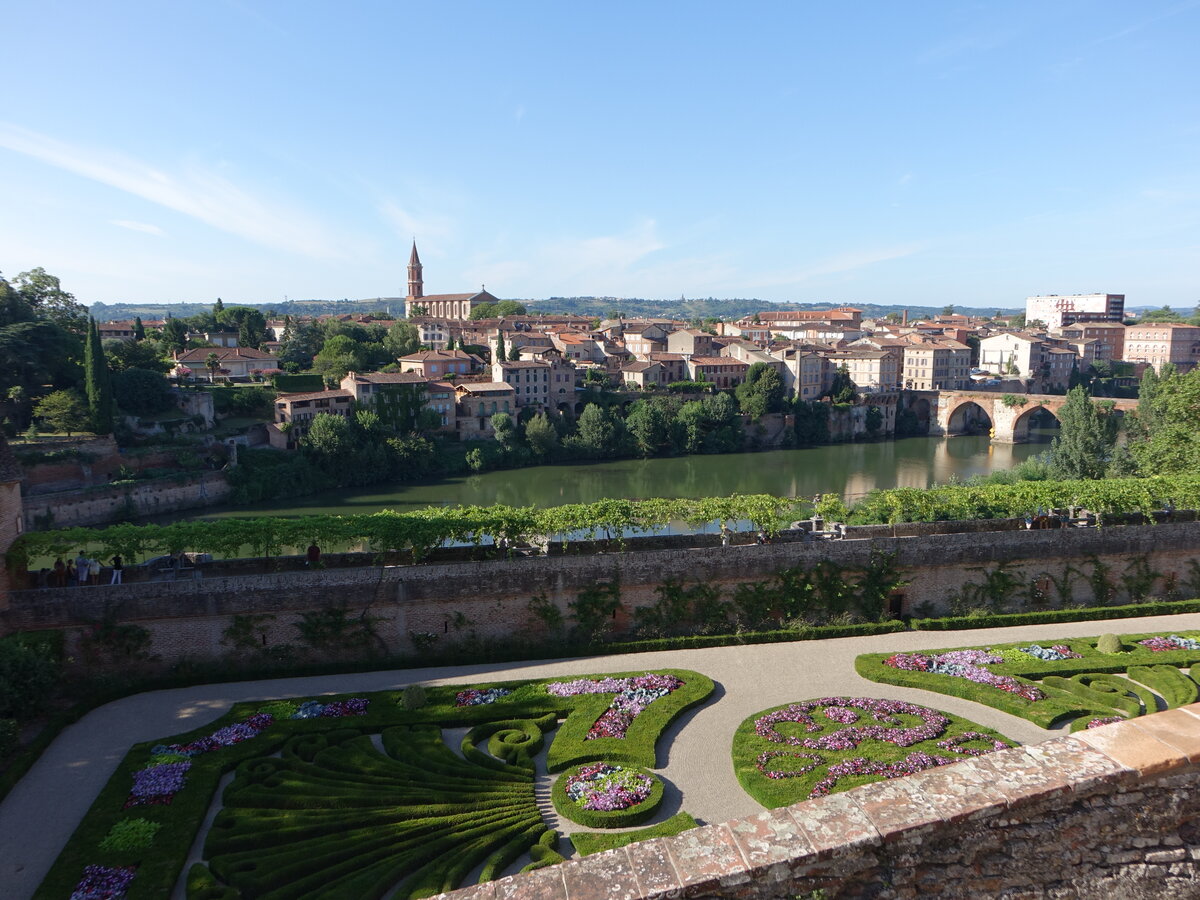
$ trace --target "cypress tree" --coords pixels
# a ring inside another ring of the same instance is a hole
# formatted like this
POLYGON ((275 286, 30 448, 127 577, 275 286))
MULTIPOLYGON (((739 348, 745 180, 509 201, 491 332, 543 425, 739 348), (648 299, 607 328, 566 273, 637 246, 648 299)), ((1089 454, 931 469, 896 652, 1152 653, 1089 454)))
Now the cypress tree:
POLYGON ((89 318, 88 332, 85 347, 84 367, 85 371, 85 389, 93 432, 98 435, 112 434, 114 411, 113 396, 106 359, 99 337, 97 328, 94 318, 89 318))
POLYGON ((140 316, 134 318, 134 328, 133 328, 135 340, 140 341, 145 339, 145 329, 140 316))
POLYGON ((497 349, 495 361, 504 361, 507 359, 503 331, 498 328, 497 349))

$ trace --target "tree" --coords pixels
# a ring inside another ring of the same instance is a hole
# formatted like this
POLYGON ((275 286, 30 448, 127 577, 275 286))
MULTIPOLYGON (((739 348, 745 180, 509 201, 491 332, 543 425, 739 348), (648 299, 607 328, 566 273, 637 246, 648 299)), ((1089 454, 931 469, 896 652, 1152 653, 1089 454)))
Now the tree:
POLYGON ((210 377, 210 383, 215 382, 215 375, 220 366, 220 359, 215 352, 210 352, 205 359, 205 367, 208 369, 210 377))
POLYGON ((52 392, 37 402, 34 408, 34 413, 44 424, 54 431, 66 432, 69 437, 73 432, 84 430, 89 423, 89 417, 83 399, 76 390, 71 389, 52 392))
POLYGON ((29 271, 18 274, 13 283, 38 318, 52 322, 67 331, 81 335, 86 332, 89 318, 85 307, 70 293, 62 290, 59 278, 49 274, 40 266, 29 271))
POLYGON ((510 414, 503 412, 496 412, 491 417, 491 423, 494 433, 495 439, 506 452, 514 450, 518 443, 519 435, 516 422, 510 414))
POLYGON ((140 316, 135 317, 133 330, 134 332, 135 341, 141 341, 145 339, 146 335, 144 326, 140 316))
POLYGON ((756 362, 748 369, 744 383, 738 386, 735 392, 742 412, 756 419, 766 414, 777 412, 782 408, 784 397, 784 384, 778 371, 771 365, 761 362, 756 362))
POLYGON ((835 404, 842 404, 853 403, 857 397, 857 387, 851 378, 847 367, 843 365, 836 370, 829 389, 825 395, 831 399, 835 404))
POLYGON ((314 358, 321 348, 320 334, 312 323, 298 323, 290 333, 286 324, 279 358, 281 366, 297 371, 310 368, 313 364, 314 358))
POLYGON ((1108 467, 1116 441, 1116 422, 1111 402, 1103 413, 1081 387, 1075 387, 1068 392, 1066 401, 1059 411, 1060 432, 1053 442, 1051 450, 1051 468, 1056 477, 1064 479, 1095 479, 1103 477, 1108 467))
POLYGON ((187 326, 182 320, 174 318, 168 318, 165 323, 162 330, 162 339, 167 351, 181 352, 185 349, 187 340, 187 326))
POLYGON ((672 423, 675 411, 672 404, 665 398, 655 398, 651 400, 640 400, 634 403, 626 419, 626 426, 636 446, 638 454, 646 458, 672 450, 672 423))
POLYGON ((106 358, 100 341, 96 324, 94 319, 89 318, 85 348, 84 372, 85 376, 85 392, 93 432, 98 435, 112 434, 114 411, 112 388, 106 358))
POLYGON ((212 310, 214 318, 220 315, 224 309, 222 298, 218 297, 216 300, 212 310))
MULTIPOLYGON (((389 353, 396 358, 407 356, 417 351, 420 346, 420 335, 416 327, 408 322, 397 322, 389 328, 383 342, 389 353)), ((452 345, 449 349, 453 349, 452 345)))
POLYGON ((942 308, 941 316, 951 316, 955 315, 955 310, 956 308, 954 304, 948 304, 942 308))
POLYGON ((509 359, 511 361, 520 361, 521 357, 521 348, 514 343, 510 348, 509 359))
POLYGON ((496 349, 496 353, 494 359, 496 361, 503 361, 507 359, 503 329, 498 329, 496 349))
MULTIPOLYGON (((1129 441, 1130 452, 1142 474, 1200 474, 1200 434, 1195 423, 1200 422, 1200 367, 1180 375, 1173 367, 1163 366, 1163 373, 1151 382, 1152 389, 1139 398, 1137 417, 1138 439, 1129 441)), ((1144 377, 1143 388, 1148 386, 1144 377)))
POLYGON ((544 412, 537 415, 525 424, 525 438, 535 456, 542 460, 546 459, 552 456, 558 447, 558 434, 547 416, 544 412))
POLYGON ((171 409, 174 405, 169 385, 161 373, 144 369, 130 368, 117 373, 113 378, 113 387, 116 403, 124 412, 135 415, 151 415, 171 409))
POLYGON ((112 340, 102 343, 110 369, 116 372, 134 368, 166 373, 171 367, 171 363, 165 360, 159 350, 159 343, 155 341, 144 341, 136 342, 124 340, 112 340))
POLYGON ((618 419, 598 404, 588 403, 577 422, 577 431, 572 440, 572 445, 584 456, 590 458, 601 458, 614 455, 619 445, 618 419))
POLYGON ((471 310, 470 319, 477 320, 489 318, 498 318, 510 316, 527 315, 526 307, 518 302, 510 300, 504 300, 493 303, 482 303, 471 310))
POLYGON ((1167 304, 1159 308, 1148 310, 1140 316, 1138 321, 1144 323, 1154 322, 1175 323, 1182 323, 1184 320, 1183 316, 1176 312, 1167 304))

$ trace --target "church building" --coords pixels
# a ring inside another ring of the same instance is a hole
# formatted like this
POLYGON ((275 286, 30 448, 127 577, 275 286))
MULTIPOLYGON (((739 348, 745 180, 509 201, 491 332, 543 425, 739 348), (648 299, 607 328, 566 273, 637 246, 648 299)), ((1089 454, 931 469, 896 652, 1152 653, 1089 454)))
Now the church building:
POLYGON ((496 303, 499 299, 481 288, 480 292, 470 293, 425 295, 423 289, 422 267, 414 240, 408 267, 408 292, 405 302, 405 316, 411 319, 415 316, 424 316, 449 319, 468 320, 473 309, 479 305, 496 303))

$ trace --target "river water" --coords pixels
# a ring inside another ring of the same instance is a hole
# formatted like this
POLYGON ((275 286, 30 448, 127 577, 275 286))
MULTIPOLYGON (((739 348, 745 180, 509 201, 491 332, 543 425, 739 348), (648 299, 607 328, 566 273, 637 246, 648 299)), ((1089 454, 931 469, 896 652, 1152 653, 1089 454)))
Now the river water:
POLYGON ((403 510, 442 504, 545 506, 589 502, 611 497, 630 498, 726 496, 733 493, 764 493, 779 496, 810 498, 817 493, 840 492, 851 501, 875 488, 924 487, 1007 469, 1045 450, 1054 431, 1040 431, 1027 444, 992 444, 986 436, 922 437, 872 443, 840 444, 795 450, 560 465, 498 471, 383 489, 338 490, 237 508, 213 507, 182 518, 279 515, 287 516, 368 513, 384 509, 403 510))

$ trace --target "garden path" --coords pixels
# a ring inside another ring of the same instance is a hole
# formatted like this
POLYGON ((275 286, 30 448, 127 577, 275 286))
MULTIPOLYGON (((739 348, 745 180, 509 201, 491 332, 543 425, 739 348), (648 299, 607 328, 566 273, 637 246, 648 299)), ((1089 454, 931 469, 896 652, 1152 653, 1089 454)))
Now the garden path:
MULTIPOLYGON (((464 683, 665 668, 693 669, 711 677, 718 685, 714 699, 670 728, 660 747, 659 771, 678 791, 679 805, 704 822, 720 822, 761 810, 741 789, 733 773, 730 752, 733 733, 744 718, 766 708, 804 699, 841 695, 887 697, 935 707, 995 729, 1022 743, 1040 742, 1054 735, 1024 720, 975 703, 941 694, 869 682, 854 672, 853 661, 860 653, 905 651, 1095 635, 1104 632, 1129 633, 1200 629, 1200 613, 1148 618, 1053 624, 952 632, 908 632, 818 641, 697 649, 535 662, 442 667, 208 685, 135 695, 95 709, 62 733, 0 805, 0 894, 7 900, 22 900, 31 896, 112 772, 134 743, 160 738, 201 726, 221 716, 234 702, 337 693, 399 689, 410 683, 464 683)), ((663 815, 677 811, 677 804, 665 801, 663 815)))

